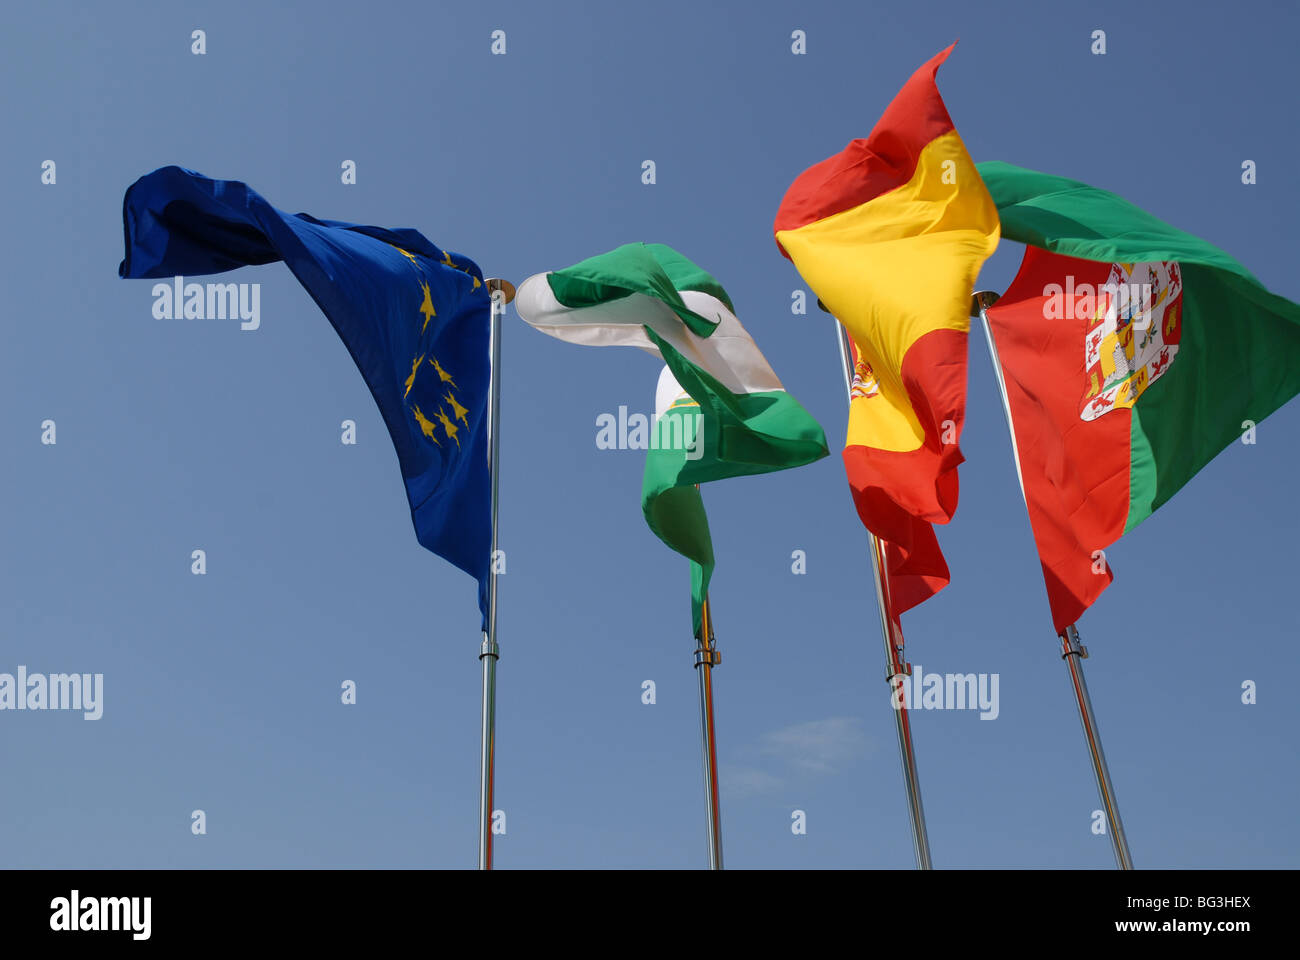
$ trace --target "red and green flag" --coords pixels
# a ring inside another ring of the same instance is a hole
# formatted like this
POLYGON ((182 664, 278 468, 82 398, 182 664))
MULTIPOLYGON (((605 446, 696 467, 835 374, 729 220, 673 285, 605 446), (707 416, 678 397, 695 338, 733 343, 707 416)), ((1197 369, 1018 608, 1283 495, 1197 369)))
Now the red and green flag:
POLYGON ((1167 224, 1116 195, 1081 183, 995 161, 977 165, 999 212, 1003 236, 1028 245, 1018 275, 988 315, 1005 381, 1022 482, 1057 632, 1074 623, 1114 578, 1103 551, 1167 501, 1226 446, 1241 438, 1245 421, 1259 422, 1300 392, 1300 306, 1268 291, 1243 265, 1210 243, 1167 224))

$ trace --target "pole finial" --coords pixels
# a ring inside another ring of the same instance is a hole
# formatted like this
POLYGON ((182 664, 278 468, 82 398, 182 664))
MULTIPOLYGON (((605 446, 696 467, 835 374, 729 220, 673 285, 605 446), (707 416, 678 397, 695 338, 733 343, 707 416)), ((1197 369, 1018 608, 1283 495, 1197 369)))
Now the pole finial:
POLYGON ((488 278, 486 281, 487 288, 492 295, 494 300, 497 299, 495 295, 499 290, 503 295, 501 303, 506 304, 511 303, 515 297, 516 290, 513 284, 506 280, 498 278, 488 278))
POLYGON ((974 292, 972 298, 969 317, 975 318, 980 316, 981 310, 986 310, 995 304, 1000 297, 998 293, 988 290, 974 292))

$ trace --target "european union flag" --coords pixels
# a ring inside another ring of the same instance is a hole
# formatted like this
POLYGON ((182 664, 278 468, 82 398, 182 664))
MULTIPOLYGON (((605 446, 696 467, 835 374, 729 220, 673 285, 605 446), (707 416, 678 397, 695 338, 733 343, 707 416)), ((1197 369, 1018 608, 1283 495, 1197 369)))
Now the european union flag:
POLYGON ((349 351, 381 411, 397 453, 419 543, 479 580, 479 604, 486 620, 491 517, 487 438, 491 301, 479 267, 467 258, 441 250, 414 229, 387 229, 282 213, 244 183, 213 179, 172 165, 138 179, 124 197, 125 258, 118 269, 123 278, 162 278, 219 273, 243 266, 283 260, 328 318, 349 351))

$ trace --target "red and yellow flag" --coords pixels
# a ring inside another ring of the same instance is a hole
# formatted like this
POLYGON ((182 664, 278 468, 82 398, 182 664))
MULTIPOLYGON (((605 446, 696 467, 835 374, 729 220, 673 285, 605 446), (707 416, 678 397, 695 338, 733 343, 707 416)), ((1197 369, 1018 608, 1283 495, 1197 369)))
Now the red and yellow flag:
POLYGON ((787 191, 773 225, 778 245, 823 303, 847 329, 856 349, 856 365, 844 459, 856 506, 864 525, 888 544, 894 616, 919 603, 946 585, 950 578, 931 525, 950 521, 958 500, 959 439, 964 420, 970 296, 981 265, 995 249, 1000 235, 998 213, 950 118, 934 80, 952 45, 914 72, 866 139, 853 140, 844 150, 804 171, 787 191))

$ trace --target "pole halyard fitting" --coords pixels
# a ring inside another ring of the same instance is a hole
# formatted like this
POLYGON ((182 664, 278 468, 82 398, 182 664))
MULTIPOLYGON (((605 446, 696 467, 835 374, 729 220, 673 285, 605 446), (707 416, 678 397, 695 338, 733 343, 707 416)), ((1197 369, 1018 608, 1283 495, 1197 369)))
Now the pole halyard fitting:
POLYGON ((694 666, 697 668, 702 665, 715 666, 719 665, 722 659, 719 651, 713 647, 700 646, 694 652, 694 666))
POLYGON ((1076 627, 1072 623, 1060 637, 1062 644, 1062 659, 1073 654, 1081 659, 1087 659, 1089 655, 1086 647, 1082 644, 1076 627))
POLYGON ((697 639, 697 647, 694 653, 694 664, 696 668, 702 665, 715 666, 721 663, 721 656, 716 647, 716 638, 713 627, 712 606, 706 595, 701 610, 701 618, 700 633, 697 639))
POLYGON ((899 662, 897 670, 891 669, 887 670, 886 680, 890 683, 897 678, 901 676, 911 676, 913 672, 911 664, 906 662, 899 662))

